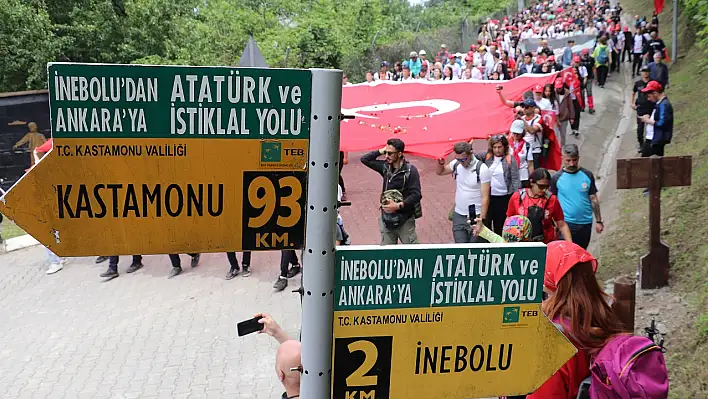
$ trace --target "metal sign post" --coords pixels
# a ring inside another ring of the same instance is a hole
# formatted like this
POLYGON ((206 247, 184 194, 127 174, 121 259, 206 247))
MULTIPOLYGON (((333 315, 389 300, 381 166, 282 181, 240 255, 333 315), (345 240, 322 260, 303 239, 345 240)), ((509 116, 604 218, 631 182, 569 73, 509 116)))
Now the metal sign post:
POLYGON ((337 215, 337 195, 342 89, 342 71, 332 70, 312 69, 312 106, 307 190, 308 194, 305 247, 303 258, 303 287, 304 291, 302 321, 302 359, 303 371, 301 389, 301 398, 318 399, 329 398, 332 364, 331 352, 332 348, 334 271, 335 255, 335 231, 337 215))
POLYGON ((672 7, 672 37, 671 60, 672 63, 675 63, 677 58, 677 52, 678 42, 677 44, 678 28, 677 22, 678 14, 678 0, 673 0, 672 7))

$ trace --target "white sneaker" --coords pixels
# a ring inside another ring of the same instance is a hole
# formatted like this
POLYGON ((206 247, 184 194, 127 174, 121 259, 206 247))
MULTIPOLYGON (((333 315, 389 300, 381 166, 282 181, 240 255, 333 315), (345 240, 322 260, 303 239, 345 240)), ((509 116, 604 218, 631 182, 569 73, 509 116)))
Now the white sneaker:
POLYGON ((60 263, 54 263, 50 264, 49 268, 47 269, 46 274, 49 275, 53 274, 63 269, 64 264, 66 263, 66 259, 62 259, 60 263))

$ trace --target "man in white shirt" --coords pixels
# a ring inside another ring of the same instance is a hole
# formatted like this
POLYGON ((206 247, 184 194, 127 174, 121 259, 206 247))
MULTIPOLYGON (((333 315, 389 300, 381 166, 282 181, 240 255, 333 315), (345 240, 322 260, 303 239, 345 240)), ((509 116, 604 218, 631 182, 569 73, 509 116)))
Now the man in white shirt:
POLYGON ((399 77, 399 81, 409 81, 414 79, 411 75, 410 69, 408 65, 404 64, 402 67, 402 72, 400 76, 399 77))
POLYGON ((510 150, 510 154, 516 158, 519 169, 519 177, 522 187, 525 188, 529 187, 529 175, 538 165, 533 165, 533 155, 531 145, 523 138, 525 131, 525 122, 520 119, 516 119, 512 124, 510 128, 511 136, 509 142, 510 150))
POLYGON ((450 163, 446 164, 443 158, 438 159, 438 165, 436 173, 441 176, 452 174, 456 181, 455 205, 451 213, 453 235, 455 243, 466 243, 477 242, 468 221, 477 218, 481 220, 486 218, 491 188, 491 174, 487 166, 475 157, 470 144, 466 142, 457 142, 454 147, 455 158, 450 163), (472 204, 476 215, 469 214, 472 204))
POLYGON ((532 99, 525 99, 522 105, 524 114, 522 119, 525 123, 525 129, 524 140, 531 145, 533 156, 533 165, 540 165, 540 161, 542 152, 543 140, 543 127, 541 123, 541 114, 536 114, 535 110, 537 106, 536 102, 532 99))

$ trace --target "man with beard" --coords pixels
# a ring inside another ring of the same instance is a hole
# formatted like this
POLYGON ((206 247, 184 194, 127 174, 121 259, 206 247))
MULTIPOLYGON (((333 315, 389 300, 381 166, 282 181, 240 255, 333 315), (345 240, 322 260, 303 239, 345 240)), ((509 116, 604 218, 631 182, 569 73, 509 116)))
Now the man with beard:
POLYGON ((416 167, 407 161, 403 155, 405 147, 404 141, 396 138, 388 139, 385 147, 368 153, 361 158, 361 162, 378 173, 383 177, 383 183, 380 206, 381 214, 379 225, 381 236, 381 245, 395 245, 399 241, 403 244, 415 244, 419 243, 416 231, 415 219, 423 216, 420 204, 422 197, 419 172, 416 167), (385 155, 385 160, 376 160, 380 155, 385 155))
POLYGON ((604 225, 602 219, 599 200, 593 174, 585 168, 579 167, 579 153, 578 146, 574 144, 568 144, 563 147, 563 168, 552 176, 551 183, 551 192, 557 196, 564 214, 564 219, 570 230, 573 242, 586 250, 590 242, 592 231, 593 213, 595 217, 595 229, 598 234, 604 230, 604 225))

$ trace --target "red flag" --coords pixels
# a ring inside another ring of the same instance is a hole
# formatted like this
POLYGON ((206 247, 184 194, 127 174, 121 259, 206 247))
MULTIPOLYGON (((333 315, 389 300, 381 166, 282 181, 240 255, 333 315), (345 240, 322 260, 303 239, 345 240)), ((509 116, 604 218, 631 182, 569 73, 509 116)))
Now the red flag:
POLYGON ((543 124, 544 137, 549 140, 548 144, 547 155, 542 161, 540 166, 547 169, 554 171, 560 170, 562 165, 561 146, 556 137, 554 127, 557 123, 557 116, 555 112, 551 111, 543 111, 541 112, 543 124))
POLYGON ((362 151, 380 148, 391 137, 400 137, 406 143, 406 152, 430 158, 443 157, 450 153, 455 142, 473 138, 486 139, 491 135, 507 132, 515 116, 516 111, 502 104, 495 89, 498 84, 504 87, 503 93, 508 100, 521 101, 523 92, 531 90, 536 84, 552 83, 557 74, 525 75, 505 82, 493 81, 395 82, 386 81, 371 85, 367 84, 352 85, 343 87, 342 114, 355 115, 356 119, 344 120, 341 125, 341 151, 362 151))
POLYGON ((584 108, 584 104, 582 98, 582 90, 579 78, 577 74, 573 68, 566 68, 562 73, 564 83, 567 85, 574 94, 579 103, 581 108, 584 108))
POLYGON ((654 0, 655 12, 657 15, 661 13, 663 11, 665 0, 654 0))

